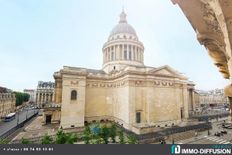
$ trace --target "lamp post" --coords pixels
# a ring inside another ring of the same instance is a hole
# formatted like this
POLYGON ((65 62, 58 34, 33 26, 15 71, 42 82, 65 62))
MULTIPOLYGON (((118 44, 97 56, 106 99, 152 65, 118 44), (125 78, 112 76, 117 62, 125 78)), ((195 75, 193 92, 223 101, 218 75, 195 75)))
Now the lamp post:
POLYGON ((27 119, 28 111, 28 107, 27 109, 26 114, 26 121, 27 119))
POLYGON ((17 113, 17 127, 19 124, 19 110, 17 113))

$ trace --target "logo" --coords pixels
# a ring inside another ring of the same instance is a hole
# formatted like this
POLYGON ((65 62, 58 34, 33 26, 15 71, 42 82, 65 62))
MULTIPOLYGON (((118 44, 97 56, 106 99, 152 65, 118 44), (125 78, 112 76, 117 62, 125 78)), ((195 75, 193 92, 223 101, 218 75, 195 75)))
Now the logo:
POLYGON ((180 154, 181 150, 180 145, 172 145, 171 149, 171 153, 174 154, 180 154))

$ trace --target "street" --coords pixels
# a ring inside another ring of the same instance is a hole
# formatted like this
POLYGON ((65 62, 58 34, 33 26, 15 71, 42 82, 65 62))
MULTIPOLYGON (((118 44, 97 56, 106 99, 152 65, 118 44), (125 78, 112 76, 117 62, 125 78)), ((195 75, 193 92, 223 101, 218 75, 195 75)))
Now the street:
POLYGON ((18 112, 16 115, 15 119, 9 122, 0 122, 0 136, 7 132, 8 131, 16 126, 17 126, 17 119, 19 124, 25 120, 26 120, 26 116, 28 120, 28 118, 36 113, 37 113, 38 110, 36 109, 30 109, 28 110, 24 110, 20 112, 19 113, 19 118, 18 116, 18 112))
POLYGON ((193 137, 189 139, 183 140, 176 142, 178 144, 231 144, 232 136, 232 129, 226 129, 222 128, 222 125, 223 121, 217 121, 212 123, 212 129, 210 130, 210 134, 209 136, 207 131, 206 131, 202 134, 196 137, 193 137), (214 135, 217 131, 218 132, 222 131, 223 130, 227 131, 227 134, 223 134, 223 135, 219 137, 214 135))

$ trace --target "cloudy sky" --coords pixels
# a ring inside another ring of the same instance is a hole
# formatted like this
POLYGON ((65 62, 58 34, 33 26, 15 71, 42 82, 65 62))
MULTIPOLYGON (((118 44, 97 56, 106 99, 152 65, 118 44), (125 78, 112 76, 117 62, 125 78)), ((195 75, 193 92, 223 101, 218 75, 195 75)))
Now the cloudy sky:
POLYGON ((228 83, 217 70, 212 61, 209 57, 204 47, 200 45, 196 39, 195 33, 179 7, 172 4, 171 0, 0 0, 0 85, 15 90, 22 90, 26 88, 36 88, 38 81, 53 81, 53 73, 64 66, 73 66, 97 69, 100 69, 102 65, 102 47, 109 36, 111 29, 117 24, 123 5, 128 16, 128 21, 135 29, 140 40, 144 43, 145 49, 145 65, 157 67, 164 65, 168 65, 185 74, 190 80, 195 82, 197 89, 207 90, 217 88, 222 88, 228 83))

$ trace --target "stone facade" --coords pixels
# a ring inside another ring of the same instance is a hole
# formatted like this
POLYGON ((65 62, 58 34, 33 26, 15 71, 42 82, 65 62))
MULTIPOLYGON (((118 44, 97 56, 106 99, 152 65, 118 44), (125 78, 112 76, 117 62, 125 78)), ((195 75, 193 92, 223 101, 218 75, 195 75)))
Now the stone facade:
POLYGON ((214 89, 216 90, 205 91, 199 90, 195 91, 198 93, 198 96, 196 94, 195 97, 198 97, 198 101, 199 102, 197 102, 199 106, 203 106, 205 105, 213 107, 226 105, 229 104, 228 98, 224 96, 224 90, 222 89, 214 89))
POLYGON ((0 118, 3 117, 4 117, 8 114, 12 112, 15 112, 16 108, 16 99, 14 94, 10 93, 0 93, 0 118))
POLYGON ((126 14, 122 12, 119 23, 112 31, 108 40, 103 47, 103 66, 102 70, 97 70, 82 68, 65 66, 59 71, 54 73, 55 83, 54 104, 45 109, 44 116, 44 122, 51 122, 56 120, 60 120, 60 127, 67 129, 80 127, 84 126, 85 122, 106 121, 113 121, 119 124, 125 128, 138 134, 152 132, 155 127, 162 127, 175 125, 189 118, 189 111, 194 110, 194 84, 181 74, 175 70, 168 66, 157 67, 159 68, 145 66, 143 60, 144 46, 139 40, 135 31, 127 22, 126 18, 126 14), (58 112, 60 108, 60 115, 58 112), (56 116, 54 113, 56 110, 56 116))
POLYGON ((42 107, 47 103, 49 103, 53 101, 54 87, 55 84, 52 82, 47 82, 39 81, 38 84, 36 91, 36 100, 37 106, 41 108, 42 107))
POLYGON ((224 78, 229 79, 231 84, 224 88, 224 92, 225 96, 229 97, 230 106, 232 110, 232 49, 232 8, 232 0, 172 0, 173 4, 178 4, 181 9, 188 19, 196 33, 198 41, 203 45, 204 45, 209 55, 213 59, 214 63, 218 68, 219 72, 223 75, 224 78))

